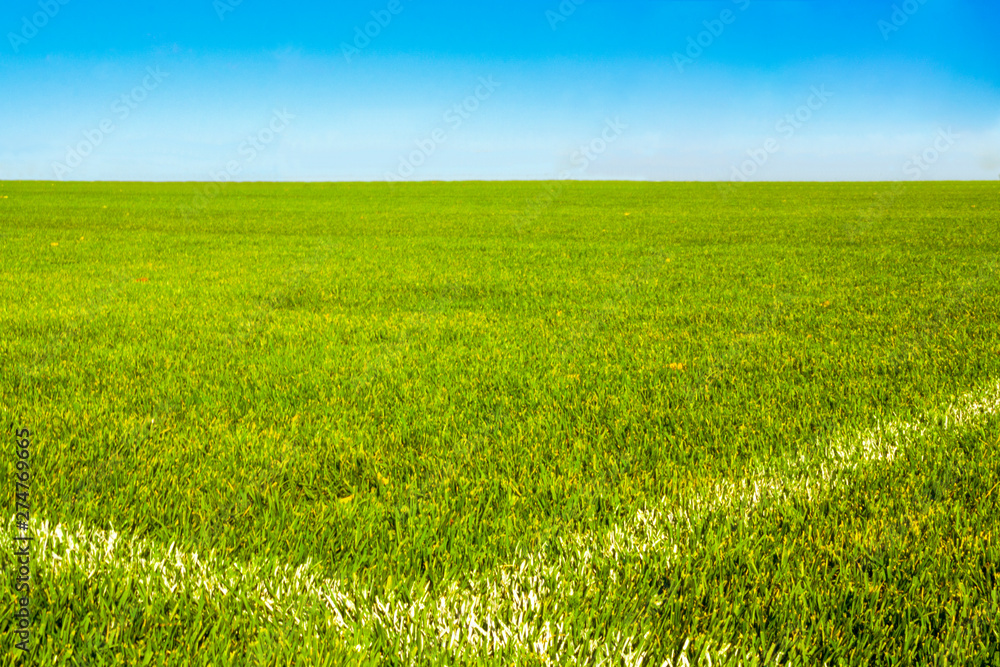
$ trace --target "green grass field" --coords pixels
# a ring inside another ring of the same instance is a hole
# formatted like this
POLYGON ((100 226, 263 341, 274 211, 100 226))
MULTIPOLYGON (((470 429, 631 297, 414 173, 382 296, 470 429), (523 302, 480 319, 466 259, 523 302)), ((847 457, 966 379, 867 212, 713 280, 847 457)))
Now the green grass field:
POLYGON ((400 664, 1000 665, 1000 183, 820 184, 462 183, 443 184, 229 185, 192 208, 193 184, 0 183, 0 395, 7 545, 15 544, 15 428, 31 429, 32 647, 25 657, 16 648, 14 547, 1 550, 0 654, 3 664, 400 664))

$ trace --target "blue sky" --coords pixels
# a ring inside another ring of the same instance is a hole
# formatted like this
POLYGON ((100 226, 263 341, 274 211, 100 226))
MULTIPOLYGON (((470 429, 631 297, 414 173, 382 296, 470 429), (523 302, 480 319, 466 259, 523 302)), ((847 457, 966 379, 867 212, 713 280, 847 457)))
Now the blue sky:
POLYGON ((476 179, 833 180, 997 179, 1000 166, 1000 3, 968 0, 767 0, 676 1, 584 0, 464 3, 423 0, 349 0, 331 3, 261 0, 198 0, 107 2, 92 0, 6 0, 0 13, 0 179, 85 180, 427 180, 476 179))

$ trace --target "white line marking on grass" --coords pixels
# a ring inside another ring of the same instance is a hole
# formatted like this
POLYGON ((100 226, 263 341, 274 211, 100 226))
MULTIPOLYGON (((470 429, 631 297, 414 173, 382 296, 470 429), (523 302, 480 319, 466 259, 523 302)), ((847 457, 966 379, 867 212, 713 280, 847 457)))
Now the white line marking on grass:
POLYGON ((747 517, 763 500, 794 495, 810 499, 839 482, 839 475, 867 462, 892 461, 908 439, 923 437, 930 428, 948 429, 977 422, 1000 411, 1000 382, 983 392, 964 396, 944 413, 942 425, 896 422, 850 437, 835 438, 819 461, 793 461, 782 474, 762 472, 740 481, 715 484, 710 490, 681 502, 665 498, 657 508, 639 510, 633 518, 601 534, 581 534, 559 539, 557 546, 527 555, 481 578, 475 573, 432 598, 424 589, 380 598, 367 591, 351 590, 347 584, 318 576, 309 562, 299 566, 232 563, 211 554, 203 557, 144 540, 130 540, 113 531, 92 530, 82 526, 72 530, 42 522, 36 525, 36 556, 41 565, 56 574, 77 569, 89 576, 129 577, 149 594, 181 595, 198 592, 241 600, 249 613, 276 624, 293 623, 305 631, 321 620, 329 629, 379 625, 397 639, 399 647, 437 645, 460 657, 493 655, 503 649, 561 664, 620 662, 637 665, 643 661, 645 636, 569 636, 562 610, 573 592, 597 584, 594 564, 599 556, 614 562, 625 556, 679 550, 682 545, 678 538, 711 512, 726 508, 747 517))

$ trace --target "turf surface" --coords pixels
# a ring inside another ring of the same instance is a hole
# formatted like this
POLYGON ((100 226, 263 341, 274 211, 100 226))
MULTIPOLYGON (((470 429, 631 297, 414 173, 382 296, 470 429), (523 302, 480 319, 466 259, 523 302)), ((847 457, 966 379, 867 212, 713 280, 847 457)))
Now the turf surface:
MULTIPOLYGON (((998 422, 989 409, 965 420, 961 406, 992 401, 1000 372, 1000 185, 993 183, 827 184, 454 183, 450 184, 227 185, 215 198, 193 200, 193 184, 0 183, 0 419, 33 432, 32 517, 44 545, 33 562, 34 660, 41 662, 191 664, 410 662, 597 662, 603 655, 648 664, 700 656, 765 663, 895 664, 1000 660, 997 629, 998 422), (865 434, 892 432, 894 423, 913 427, 865 448, 865 434), (199 579, 188 573, 195 558, 212 562, 199 579), (767 490, 752 498, 746 486, 762 479, 767 490), (72 547, 71 533, 92 546, 72 547)), ((13 661, 14 574, 9 574, 0 606, 0 656, 13 661)), ((6 480, 15 479, 13 427, 4 441, 6 480)), ((16 571, 8 548, 0 556, 6 573, 16 571)), ((13 481, 3 510, 14 516, 13 481)))

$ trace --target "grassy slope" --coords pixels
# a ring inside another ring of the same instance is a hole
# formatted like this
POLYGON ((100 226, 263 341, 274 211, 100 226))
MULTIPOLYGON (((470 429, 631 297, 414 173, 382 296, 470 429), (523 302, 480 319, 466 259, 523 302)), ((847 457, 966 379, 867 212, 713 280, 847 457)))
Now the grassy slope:
MULTIPOLYGON (((997 184, 826 185, 486 184, 230 186, 196 217, 180 215, 193 189, 183 185, 3 183, 0 198, 0 397, 4 419, 35 431, 35 516, 105 528, 202 553, 213 549, 238 562, 318 563, 326 576, 385 594, 417 582, 433 590, 494 569, 567 534, 603 531, 659 498, 686 498, 716 481, 741 478, 758 467, 816 452, 834 433, 865 429, 888 417, 915 418, 1000 375, 1000 216, 997 184)), ((685 571, 714 585, 663 613, 638 602, 667 568, 656 556, 634 563, 635 580, 573 604, 599 638, 616 629, 650 631, 657 656, 691 636, 768 645, 796 626, 821 627, 806 611, 857 592, 854 578, 824 589, 821 563, 802 556, 814 602, 788 595, 779 608, 756 588, 774 574, 745 575, 730 547, 740 531, 770 557, 784 552, 767 541, 783 530, 828 545, 845 525, 866 526, 888 540, 881 526, 897 498, 878 500, 868 515, 852 504, 858 485, 833 495, 834 518, 798 520, 793 507, 762 508, 762 519, 735 527, 705 518, 702 540, 684 556, 685 571), (758 614, 736 632, 735 600, 758 614)), ((76 612, 45 605, 84 583, 69 576, 40 580, 36 601, 56 624, 77 613, 101 628, 113 614, 78 590, 76 612)), ((810 640, 823 654, 863 663, 858 628, 847 616, 830 626, 833 639, 810 640)), ((190 620, 137 630, 125 644, 179 642, 190 620)), ((927 475, 905 461, 862 478, 876 489, 892 489, 899 475, 927 475)), ((249 652, 263 627, 251 623, 236 640, 224 633, 207 644, 249 652)), ((946 537, 949 524, 935 514, 910 553, 946 537)), ((907 570, 900 564, 877 587, 886 596, 907 570)), ((983 573, 997 562, 992 540, 983 557, 983 573)), ((951 572, 917 559, 913 572, 951 572)), ((908 544, 900 534, 883 547, 890 550, 908 544)), ((230 616, 209 603, 208 620, 230 616)), ((955 530, 969 549, 972 527, 955 530)))

